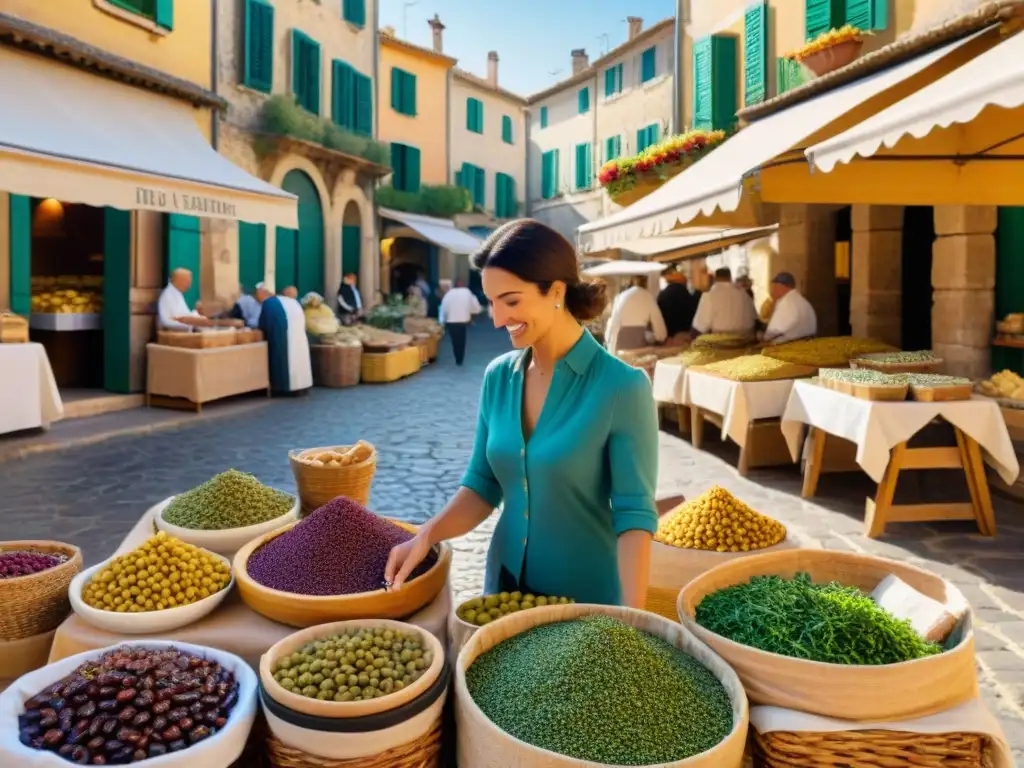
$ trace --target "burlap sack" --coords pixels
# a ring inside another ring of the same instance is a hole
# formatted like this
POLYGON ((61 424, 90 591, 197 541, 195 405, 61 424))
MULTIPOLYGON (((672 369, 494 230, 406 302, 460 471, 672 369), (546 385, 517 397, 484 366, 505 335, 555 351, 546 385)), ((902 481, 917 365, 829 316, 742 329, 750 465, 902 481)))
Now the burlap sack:
POLYGON ((541 607, 512 614, 477 630, 462 649, 456 664, 456 710, 459 765, 475 768, 614 768, 609 766, 564 756, 522 742, 501 730, 486 717, 470 696, 466 682, 466 671, 476 658, 501 642, 533 627, 599 613, 605 614, 662 638, 696 658, 716 675, 728 692, 733 705, 734 726, 730 734, 716 747, 702 754, 683 760, 659 765, 651 768, 738 768, 742 765, 749 720, 748 703, 740 682, 733 670, 683 627, 653 614, 629 608, 580 604, 541 607))
POLYGON ((691 581, 679 594, 678 611, 682 624, 720 655, 739 675, 752 704, 777 706, 818 715, 858 721, 891 721, 917 718, 950 709, 978 696, 973 633, 969 612, 965 617, 959 642, 951 649, 938 655, 899 664, 873 666, 826 664, 777 655, 741 645, 698 626, 693 616, 703 597, 728 586, 746 582, 754 575, 777 575, 788 579, 807 571, 816 582, 836 581, 870 593, 887 575, 894 574, 920 592, 950 607, 964 605, 964 597, 952 584, 922 569, 881 558, 835 551, 800 549, 752 556, 718 566, 691 581))

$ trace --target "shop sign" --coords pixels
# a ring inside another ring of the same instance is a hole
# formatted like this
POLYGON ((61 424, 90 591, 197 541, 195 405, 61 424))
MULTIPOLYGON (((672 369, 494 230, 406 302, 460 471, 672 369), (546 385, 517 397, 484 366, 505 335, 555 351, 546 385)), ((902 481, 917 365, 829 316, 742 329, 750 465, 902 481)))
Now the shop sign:
POLYGON ((137 186, 136 191, 136 205, 151 210, 159 210, 196 216, 209 215, 221 217, 236 218, 237 216, 235 204, 207 196, 173 192, 147 187, 137 186))

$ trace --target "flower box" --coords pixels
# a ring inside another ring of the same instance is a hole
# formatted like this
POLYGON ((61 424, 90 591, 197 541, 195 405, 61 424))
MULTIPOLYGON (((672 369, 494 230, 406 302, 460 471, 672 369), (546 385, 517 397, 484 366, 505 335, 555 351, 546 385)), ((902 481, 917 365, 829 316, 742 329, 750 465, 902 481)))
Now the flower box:
POLYGON ((803 47, 786 55, 786 57, 797 61, 819 77, 842 68, 853 62, 860 54, 864 44, 864 32, 848 24, 840 29, 833 29, 820 35, 803 47))

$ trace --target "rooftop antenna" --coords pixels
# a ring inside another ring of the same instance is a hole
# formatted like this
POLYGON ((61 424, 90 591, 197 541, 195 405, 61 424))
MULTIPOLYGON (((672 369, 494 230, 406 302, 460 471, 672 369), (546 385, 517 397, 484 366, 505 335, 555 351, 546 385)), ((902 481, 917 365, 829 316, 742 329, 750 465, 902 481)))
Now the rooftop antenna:
POLYGON ((608 51, 610 47, 610 38, 608 33, 603 33, 598 35, 596 39, 603 41, 603 46, 601 56, 605 55, 608 51))
POLYGON ((418 4, 420 0, 409 0, 403 4, 403 38, 408 40, 407 25, 407 12, 409 8, 418 4))

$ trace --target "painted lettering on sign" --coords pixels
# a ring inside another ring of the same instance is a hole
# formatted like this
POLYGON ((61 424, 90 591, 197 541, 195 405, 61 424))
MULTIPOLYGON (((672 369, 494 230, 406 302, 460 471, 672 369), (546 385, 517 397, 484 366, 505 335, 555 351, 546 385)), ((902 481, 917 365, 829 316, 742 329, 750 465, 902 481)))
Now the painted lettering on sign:
POLYGON ((225 202, 211 197, 181 193, 168 192, 158 189, 143 187, 136 187, 136 200, 137 204, 148 209, 154 209, 194 215, 210 215, 228 217, 237 217, 236 206, 232 203, 225 202))

